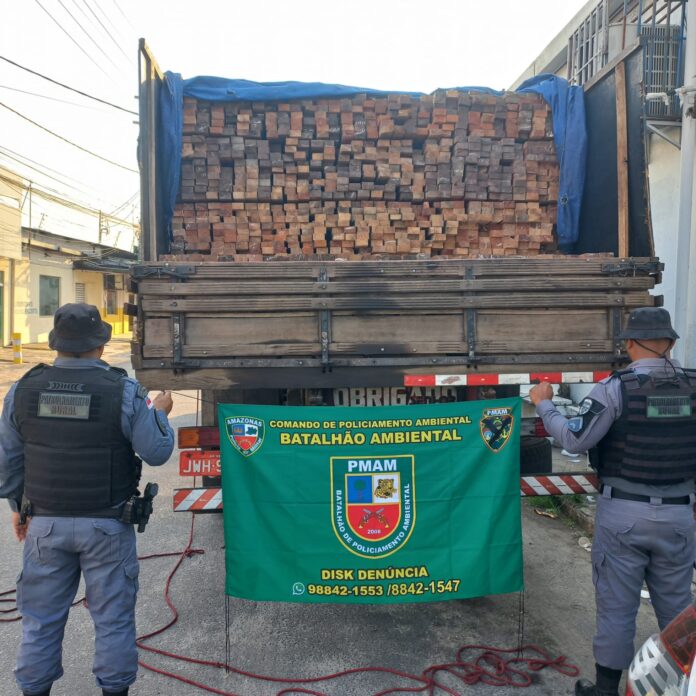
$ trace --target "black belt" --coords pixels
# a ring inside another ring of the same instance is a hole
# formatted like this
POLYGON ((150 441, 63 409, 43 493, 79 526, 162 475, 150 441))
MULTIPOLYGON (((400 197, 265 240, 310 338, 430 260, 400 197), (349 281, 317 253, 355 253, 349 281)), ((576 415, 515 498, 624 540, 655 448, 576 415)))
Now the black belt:
MULTIPOLYGON (((611 486, 611 498, 633 501, 649 503, 657 497, 661 502, 657 504, 682 505, 690 504, 691 500, 690 496, 670 497, 650 496, 630 493, 619 490, 611 486)), ((603 493, 605 486, 602 485, 599 491, 603 493)))
POLYGON ((31 504, 31 511, 27 513, 31 516, 66 517, 120 519, 123 512, 122 506, 115 508, 109 508, 90 511, 76 511, 52 510, 31 504))

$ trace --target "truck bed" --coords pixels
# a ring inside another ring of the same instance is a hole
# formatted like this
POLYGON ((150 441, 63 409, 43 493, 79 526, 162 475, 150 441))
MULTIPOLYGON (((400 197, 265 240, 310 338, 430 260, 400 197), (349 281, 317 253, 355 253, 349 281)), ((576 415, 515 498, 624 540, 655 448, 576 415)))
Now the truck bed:
POLYGON ((648 294, 659 280, 660 264, 656 258, 617 259, 604 256, 548 256, 450 260, 398 261, 272 261, 261 263, 150 263, 134 267, 132 276, 138 300, 132 359, 139 379, 150 387, 166 384, 174 388, 281 387, 403 385, 404 375, 422 372, 517 372, 527 369, 611 369, 621 362, 621 341, 617 339, 625 313, 634 307, 659 304, 661 298, 648 294))

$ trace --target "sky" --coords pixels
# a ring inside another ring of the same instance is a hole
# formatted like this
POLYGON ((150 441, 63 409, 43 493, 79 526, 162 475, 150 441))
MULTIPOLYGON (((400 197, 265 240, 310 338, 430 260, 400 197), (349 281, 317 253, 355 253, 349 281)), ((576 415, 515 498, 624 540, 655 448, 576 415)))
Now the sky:
MULTIPOLYGON (((439 87, 481 85, 506 89, 583 6, 586 0, 441 0, 432 3, 410 0, 267 0, 244 1, 226 0, 6 0, 0 30, 0 56, 127 110, 120 110, 75 94, 0 59, 0 167, 13 170, 32 182, 31 207, 25 195, 23 222, 37 228, 98 242, 100 211, 131 223, 139 220, 139 178, 137 172, 137 114, 137 80, 137 39, 144 36, 161 69, 181 73, 185 77, 208 75, 264 81, 294 80, 327 82, 386 89, 429 92, 439 87), (94 153, 90 155, 33 125, 6 107, 94 153), (47 201, 46 194, 69 202, 47 201)), ((130 227, 103 220, 101 241, 128 249, 135 241, 130 227)))

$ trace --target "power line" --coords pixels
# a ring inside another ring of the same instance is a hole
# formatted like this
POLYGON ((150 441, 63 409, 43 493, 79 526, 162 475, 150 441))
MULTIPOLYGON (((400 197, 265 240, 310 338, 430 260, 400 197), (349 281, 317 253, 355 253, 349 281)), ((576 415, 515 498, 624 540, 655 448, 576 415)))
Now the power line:
POLYGON ((81 95, 82 96, 112 107, 121 111, 138 116, 138 112, 125 108, 72 87, 15 62, 10 59, 0 55, 0 59, 16 67, 66 89, 81 95))
POLYGON ((131 28, 134 32, 137 32, 135 28, 121 8, 118 3, 117 0, 113 0, 113 2, 117 9, 121 15, 131 28))
POLYGON ((18 193, 22 191, 30 191, 33 196, 55 203, 76 211, 98 217, 106 221, 111 221, 118 224, 133 228, 135 225, 129 221, 110 215, 99 210, 53 194, 42 188, 38 187, 17 182, 10 178, 0 174, 0 181, 4 181, 7 185, 18 193))
POLYGON ((129 206, 131 203, 134 209, 136 200, 140 193, 140 190, 138 189, 123 203, 113 210, 111 211, 110 215, 115 215, 121 211, 129 206))
POLYGON ((0 85, 0 89, 4 89, 19 93, 37 97, 65 104, 99 111, 103 113, 111 113, 98 107, 58 98, 34 92, 12 87, 7 85, 0 85))
MULTIPOLYGON (((35 171, 41 175, 53 179, 59 183, 83 194, 92 195, 88 192, 73 186, 50 175, 37 168, 22 162, 18 159, 4 153, 0 147, 0 157, 8 158, 13 160, 22 166, 35 171)), ((59 196, 64 195, 64 192, 55 189, 42 183, 45 189, 59 196)), ((89 205, 77 201, 78 204, 87 206, 89 205)), ((110 215, 115 215, 117 211, 113 211, 110 215)), ((22 177, 27 179, 30 177, 22 177)))
POLYGON ((8 106, 2 102, 0 102, 0 106, 8 110, 23 119, 59 139, 96 158, 120 168, 137 174, 139 171, 132 168, 109 159, 93 152, 56 133, 8 106))
MULTIPOLYGON (((100 32, 100 28, 93 18, 93 16, 85 10, 81 3, 76 0, 72 0, 72 4, 78 9, 83 17, 85 17, 88 22, 91 29, 96 31, 98 35, 100 32)), ((119 39, 121 36, 119 32, 119 39)), ((132 66, 134 64, 130 61, 132 66)), ((120 47, 119 45, 119 50, 121 50, 120 47)))
POLYGON ((40 0, 34 0, 39 6, 52 20, 68 37, 80 50, 104 75, 108 77, 107 73, 77 41, 53 16, 41 3, 40 0))
MULTIPOLYGON (((128 61, 132 63, 132 59, 128 56, 120 45, 116 40, 111 33, 101 21, 86 0, 82 0, 85 5, 90 12, 95 18, 115 45, 128 61)), ((97 7, 103 15, 107 21, 109 21, 106 15, 102 9, 97 5, 97 7)))
POLYGON ((67 13, 87 37, 96 47, 113 66, 118 70, 118 66, 116 64, 93 37, 90 32, 88 32, 64 4, 62 0, 58 0, 59 3, 67 13))
POLYGON ((4 149, 0 147, 0 156, 13 161, 17 163, 21 166, 32 170, 40 174, 74 190, 83 193, 88 193, 83 189, 76 187, 69 183, 47 173, 38 168, 24 162, 17 158, 2 151, 4 149))
MULTIPOLYGON (((64 178, 91 189, 96 193, 100 193, 99 189, 92 186, 69 175, 59 171, 42 163, 32 159, 5 146, 0 145, 0 154, 15 160, 24 166, 33 169, 37 168, 25 164, 21 160, 24 160, 42 168, 40 171, 46 170, 55 174, 59 175, 64 178), (16 157, 5 154, 8 152, 16 157), (22 158, 20 160, 16 158, 22 158)), ((85 190, 73 186, 66 181, 56 180, 76 190, 80 190, 87 194, 85 190)), ((48 174, 44 174, 51 178, 56 179, 48 174)))

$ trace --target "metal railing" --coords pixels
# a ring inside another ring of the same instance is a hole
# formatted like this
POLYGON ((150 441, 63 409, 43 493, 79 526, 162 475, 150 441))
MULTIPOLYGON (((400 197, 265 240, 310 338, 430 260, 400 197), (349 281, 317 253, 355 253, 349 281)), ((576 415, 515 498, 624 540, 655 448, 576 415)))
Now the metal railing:
POLYGON ((639 38, 643 49, 644 63, 643 85, 644 93, 664 93, 668 95, 663 99, 653 99, 646 101, 645 110, 646 119, 680 119, 680 102, 674 91, 683 85, 683 59, 686 36, 686 0, 600 0, 569 38, 567 53, 567 78, 572 84, 584 85, 616 56, 639 38))

